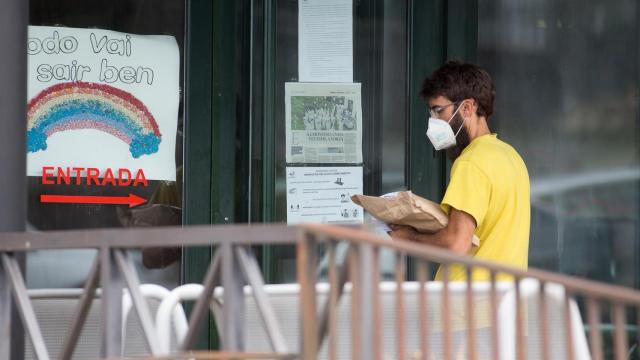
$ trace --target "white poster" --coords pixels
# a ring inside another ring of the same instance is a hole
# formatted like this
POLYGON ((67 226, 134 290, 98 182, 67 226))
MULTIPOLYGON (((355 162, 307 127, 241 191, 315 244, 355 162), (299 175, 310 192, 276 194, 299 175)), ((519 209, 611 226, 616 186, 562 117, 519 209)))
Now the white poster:
POLYGON ((286 143, 286 163, 329 163, 356 164, 362 162, 362 127, 361 84, 285 83, 286 143))
POLYGON ((349 83, 353 82, 353 9, 352 0, 299 0, 299 82, 344 82, 349 83))
POLYGON ((363 176, 362 167, 287 167, 287 224, 313 223, 334 224, 361 224, 363 220, 363 209, 351 201, 351 195, 363 193, 363 176))
POLYGON ((180 62, 178 44, 173 36, 141 36, 97 29, 30 26, 28 38, 28 83, 27 156, 29 176, 41 176, 45 166, 64 168, 98 168, 101 174, 108 170, 127 169, 134 171, 143 170, 146 179, 175 180, 175 152, 179 99, 179 80, 180 62))

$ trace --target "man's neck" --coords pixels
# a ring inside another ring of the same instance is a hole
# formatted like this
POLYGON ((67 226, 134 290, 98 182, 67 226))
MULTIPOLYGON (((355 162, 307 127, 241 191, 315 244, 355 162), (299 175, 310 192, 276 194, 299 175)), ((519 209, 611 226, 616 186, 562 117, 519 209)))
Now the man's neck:
POLYGON ((477 138, 491 133, 490 129, 488 127, 485 117, 479 117, 475 123, 477 125, 473 128, 468 130, 470 140, 472 141, 477 138))

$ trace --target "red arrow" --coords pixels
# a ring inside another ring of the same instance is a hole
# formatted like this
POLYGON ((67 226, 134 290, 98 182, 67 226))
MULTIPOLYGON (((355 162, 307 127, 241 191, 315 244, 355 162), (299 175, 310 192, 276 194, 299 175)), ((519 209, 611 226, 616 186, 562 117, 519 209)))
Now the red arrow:
POLYGON ((40 203, 58 203, 81 204, 110 204, 119 205, 128 204, 131 208, 145 203, 147 200, 133 194, 129 194, 129 196, 122 197, 104 196, 82 196, 60 195, 40 195, 40 203))

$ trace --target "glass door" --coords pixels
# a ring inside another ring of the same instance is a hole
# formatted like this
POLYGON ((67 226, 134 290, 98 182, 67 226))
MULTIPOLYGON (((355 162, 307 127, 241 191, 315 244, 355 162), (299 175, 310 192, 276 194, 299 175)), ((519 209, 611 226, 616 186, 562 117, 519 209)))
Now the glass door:
MULTIPOLYGON (((246 155, 250 160, 247 171, 250 175, 247 202, 248 222, 287 222, 287 182, 286 171, 288 166, 319 166, 328 167, 353 166, 362 168, 363 193, 370 195, 378 195, 407 188, 407 137, 409 125, 409 51, 409 1, 356 1, 346 6, 352 10, 353 28, 344 36, 351 36, 353 41, 352 58, 353 83, 359 83, 361 87, 362 127, 362 162, 353 164, 319 163, 307 164, 287 163, 285 83, 300 83, 299 55, 300 16, 298 0, 264 2, 252 0, 251 81, 250 85, 251 103, 250 127, 245 138, 250 145, 246 155)), ((275 283, 295 281, 294 256, 292 247, 270 247, 260 249, 267 281, 275 283)))
MULTIPOLYGON (((65 0, 50 1, 30 0, 29 52, 28 187, 28 228, 32 231, 72 229, 182 225, 183 132, 182 89, 184 69, 185 1, 94 1, 88 2, 65 0), (167 59, 155 61, 143 52, 156 51, 167 59), (98 198, 123 202, 117 205, 95 202, 98 198), (132 195, 137 201, 135 205, 127 201, 132 195)), ((27 281, 30 288, 82 287, 85 276, 93 260, 93 251, 49 251, 30 254, 27 260, 27 281)), ((146 249, 136 258, 143 280, 174 287, 180 280, 180 249, 146 249)))

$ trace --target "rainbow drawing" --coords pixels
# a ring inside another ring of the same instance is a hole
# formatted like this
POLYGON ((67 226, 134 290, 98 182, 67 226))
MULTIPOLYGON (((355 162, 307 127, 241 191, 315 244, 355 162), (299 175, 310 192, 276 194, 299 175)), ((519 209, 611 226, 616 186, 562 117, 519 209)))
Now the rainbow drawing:
POLYGON ((47 139, 54 134, 62 131, 82 129, 94 129, 113 135, 129 145, 129 150, 133 158, 158 152, 162 136, 154 117, 143 103, 130 93, 105 84, 82 82, 68 82, 54 85, 45 89, 32 99, 28 105, 27 144, 28 152, 35 152, 47 149, 47 139))

